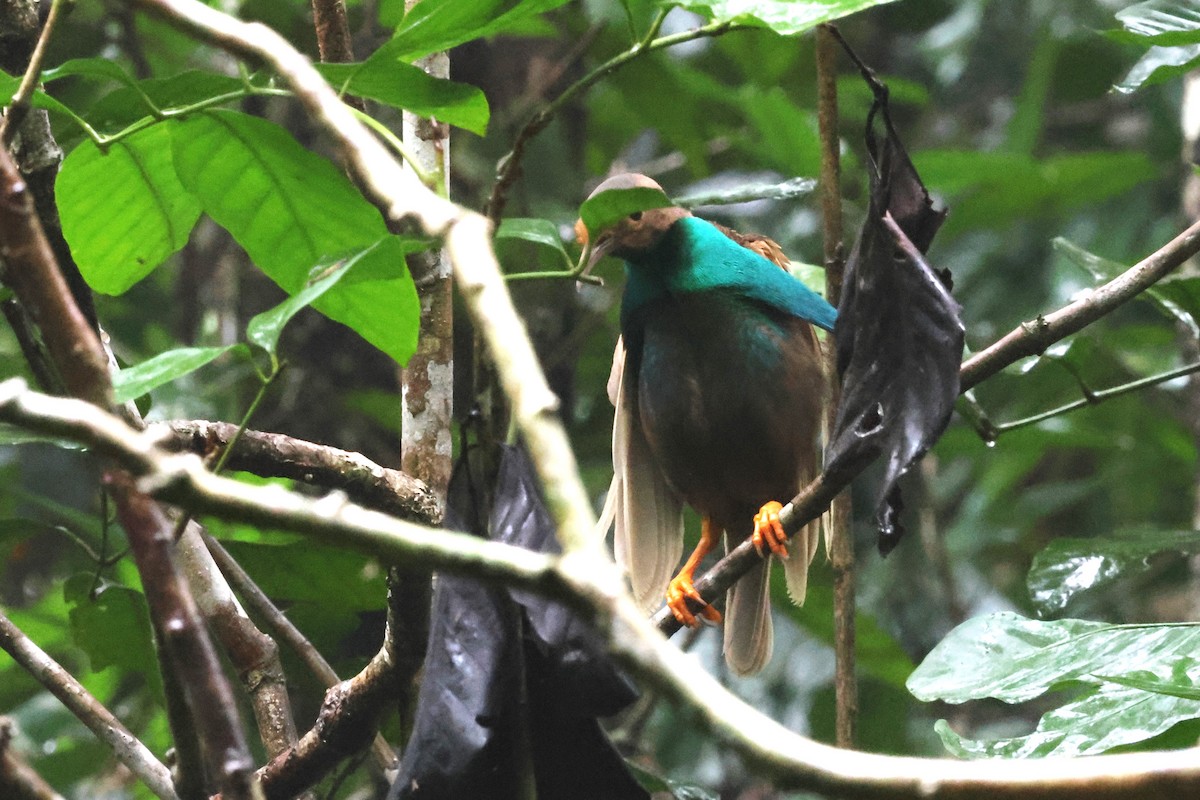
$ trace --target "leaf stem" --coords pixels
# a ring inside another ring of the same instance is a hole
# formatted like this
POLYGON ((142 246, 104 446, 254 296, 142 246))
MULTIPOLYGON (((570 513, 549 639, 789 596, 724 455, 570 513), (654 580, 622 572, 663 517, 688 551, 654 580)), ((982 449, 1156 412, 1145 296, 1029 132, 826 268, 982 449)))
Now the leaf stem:
POLYGON ((12 130, 22 122, 30 107, 31 98, 40 80, 46 47, 61 14, 63 5, 74 0, 53 0, 45 22, 30 58, 29 63, 18 88, 10 102, 8 111, 0 125, 0 141, 8 141, 12 130))

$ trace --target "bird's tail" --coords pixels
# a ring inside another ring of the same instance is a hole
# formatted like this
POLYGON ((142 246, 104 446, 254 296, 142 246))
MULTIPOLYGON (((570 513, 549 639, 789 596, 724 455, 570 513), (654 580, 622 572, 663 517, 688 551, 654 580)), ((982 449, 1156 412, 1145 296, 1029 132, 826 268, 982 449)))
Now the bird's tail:
POLYGON ((770 658, 773 646, 773 631, 770 611, 769 590, 770 561, 769 557, 735 583, 728 593, 724 621, 724 653, 727 664, 736 675, 745 676, 759 671, 770 658))

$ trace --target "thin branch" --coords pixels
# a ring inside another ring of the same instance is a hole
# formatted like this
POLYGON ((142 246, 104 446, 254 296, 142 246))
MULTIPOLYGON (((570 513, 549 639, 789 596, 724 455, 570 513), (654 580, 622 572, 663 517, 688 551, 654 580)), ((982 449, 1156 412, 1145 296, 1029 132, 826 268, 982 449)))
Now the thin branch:
POLYGON ((214 772, 217 784, 229 800, 252 800, 262 795, 254 775, 254 767, 236 711, 234 696, 185 579, 172 558, 174 543, 170 522, 157 504, 139 490, 126 472, 114 471, 107 475, 110 490, 116 501, 119 519, 126 530, 156 633, 187 700, 206 762, 214 772))
POLYGON ((13 95, 7 112, 0 124, 0 142, 6 143, 11 139, 12 133, 21 123, 31 107, 31 98, 40 81, 43 62, 47 45, 61 15, 62 8, 69 0, 52 0, 47 17, 32 53, 18 89, 13 95))
POLYGON ((496 181, 486 207, 487 214, 493 225, 498 225, 507 202, 507 192, 520 176, 520 165, 529 142, 546 127, 562 107, 596 83, 618 69, 644 54, 701 38, 720 36, 730 31, 746 27, 728 20, 715 22, 687 31, 656 38, 664 17, 669 9, 663 9, 644 37, 627 50, 611 58, 574 83, 530 118, 518 134, 509 153, 501 159, 496 181))
MULTIPOLYGON (((228 454, 227 468, 251 473, 264 477, 283 477, 318 486, 343 490, 355 501, 368 507, 409 520, 431 524, 440 522, 442 512, 441 503, 425 484, 403 472, 378 465, 360 454, 302 440, 282 434, 246 430, 235 447, 225 450, 228 454)), ((231 423, 196 420, 169 422, 174 438, 163 443, 168 449, 189 451, 203 456, 226 447, 238 427, 231 423)))
MULTIPOLYGON (((833 528, 828 538, 834 585, 835 712, 835 740, 839 747, 853 747, 856 737, 858 694, 856 671, 856 620, 855 551, 851 525, 852 510, 848 491, 834 499, 827 523, 833 528)), ((819 25, 816 30, 816 51, 819 129, 821 144, 821 198, 827 299, 836 306, 841 298, 845 257, 840 185, 840 139, 838 131, 837 57, 840 50, 831 25, 819 25)), ((825 361, 830 378, 831 394, 826 421, 827 430, 833 428, 841 392, 836 370, 836 349, 831 335, 825 361)))
POLYGON ((12 743, 15 733, 15 723, 9 717, 0 717, 0 795, 9 800, 65 800, 62 796, 33 769, 15 750, 12 743))
MULTIPOLYGON (((79 441, 143 474, 142 483, 192 510, 250 522, 265 522, 392 558, 406 554, 414 566, 443 568, 531 589, 565 601, 586 613, 597 625, 618 658, 650 688, 693 709, 703 726, 779 787, 851 798, 890 798, 1036 800, 1079 798, 1121 799, 1194 796, 1200 789, 1200 765, 1177 752, 1107 755, 1086 759, 1050 758, 1023 761, 1019 771, 1006 761, 970 761, 877 755, 825 746, 790 731, 730 693, 690 657, 662 638, 646 621, 614 571, 597 569, 589 554, 569 553, 557 558, 451 532, 428 530, 355 507, 336 497, 314 501, 274 487, 246 486, 208 473, 194 456, 168 454, 155 447, 151 437, 133 431, 119 419, 86 403, 29 392, 18 378, 0 383, 0 420, 79 441)), ((280 785, 271 789, 271 797, 284 797, 295 788, 288 762, 311 743, 315 749, 330 727, 319 722, 290 752, 275 759, 263 772, 278 770, 280 785)), ((333 694, 325 705, 341 724, 361 729, 356 714, 335 712, 347 695, 333 694)), ((388 674, 385 652, 360 679, 374 683, 373 672, 388 674)), ((829 487, 808 493, 799 505, 833 499, 829 487)), ((367 694, 377 707, 379 696, 367 694)), ((364 701, 364 714, 373 703, 364 701)))
POLYGON ((960 372, 962 392, 968 390, 1021 358, 1039 354, 1052 344, 1081 329, 1114 310, 1165 276, 1200 250, 1200 220, 1170 242, 1117 277, 1062 308, 1024 323, 984 350, 975 354, 964 363, 960 372))
POLYGON ((162 800, 178 800, 169 771, 127 728, 60 665, 44 652, 4 615, 0 612, 0 646, 18 664, 36 679, 91 731, 112 750, 115 757, 162 800))
POLYGON ((1089 390, 1085 396, 1075 401, 1017 420, 989 425, 992 440, 1004 433, 1039 423, 1048 419, 1065 414, 1078 409, 1099 404, 1110 399, 1132 393, 1182 377, 1200 372, 1200 361, 1188 365, 1136 380, 1103 390, 1089 390))

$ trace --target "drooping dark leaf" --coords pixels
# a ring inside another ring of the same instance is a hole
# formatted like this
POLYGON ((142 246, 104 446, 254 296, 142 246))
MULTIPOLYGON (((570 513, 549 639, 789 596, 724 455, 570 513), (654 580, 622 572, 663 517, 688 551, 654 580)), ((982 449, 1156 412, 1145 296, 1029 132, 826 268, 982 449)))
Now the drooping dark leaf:
POLYGON ((886 87, 864 72, 876 92, 876 101, 868 118, 866 139, 871 181, 869 212, 848 261, 836 329, 838 368, 843 380, 843 393, 826 460, 831 472, 864 458, 884 456, 884 476, 877 506, 880 552, 888 553, 904 533, 898 518, 901 505, 898 480, 936 440, 945 428, 959 392, 958 374, 964 335, 959 306, 950 294, 946 278, 934 271, 923 257, 947 212, 935 208, 889 118, 886 87), (876 140, 875 122, 881 118, 884 129, 883 142, 876 140))
MULTIPOLYGON (((520 685, 519 619, 517 609, 503 590, 457 576, 439 576, 434 597, 427 651, 413 732, 388 800, 449 800, 460 797, 500 798, 517 796, 521 769, 517 753, 520 685)), ((444 526, 483 535, 477 516, 483 497, 464 458, 457 463, 449 488, 444 526)))
MULTIPOLYGON (((526 768, 531 766, 539 797, 570 797, 585 800, 640 800, 649 796, 631 775, 596 721, 596 716, 614 713, 637 697, 632 686, 608 659, 597 632, 562 604, 530 593, 484 587, 472 580, 447 576, 439 579, 414 733, 389 798, 513 798, 526 768), (526 754, 517 749, 518 740, 529 744, 526 754), (527 737, 517 733, 527 724, 527 737)), ((518 448, 504 447, 495 483, 490 491, 464 458, 458 462, 451 482, 446 525, 482 534, 487 498, 493 506, 487 524, 495 540, 544 552, 557 552, 553 522, 541 498, 528 457, 518 448)))

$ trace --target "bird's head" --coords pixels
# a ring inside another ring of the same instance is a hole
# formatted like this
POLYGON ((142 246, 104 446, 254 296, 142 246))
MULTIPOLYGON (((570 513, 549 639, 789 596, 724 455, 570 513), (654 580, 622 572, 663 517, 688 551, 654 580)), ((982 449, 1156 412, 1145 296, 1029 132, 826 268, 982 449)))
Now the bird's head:
MULTIPOLYGON (((629 260, 636 260, 638 256, 652 250, 676 221, 691 214, 685 209, 673 206, 635 211, 596 233, 592 246, 592 252, 587 266, 588 270, 602 258, 608 255, 629 260)), ((589 198, 610 190, 621 189, 645 188, 663 191, 657 182, 641 174, 627 173, 608 178, 593 191, 589 198)), ((587 245, 589 233, 581 219, 574 224, 579 243, 587 245)))

